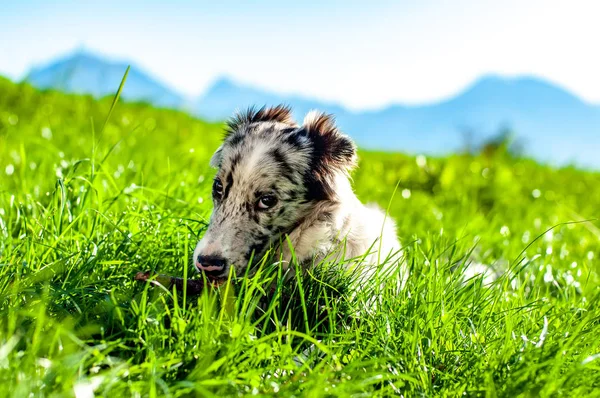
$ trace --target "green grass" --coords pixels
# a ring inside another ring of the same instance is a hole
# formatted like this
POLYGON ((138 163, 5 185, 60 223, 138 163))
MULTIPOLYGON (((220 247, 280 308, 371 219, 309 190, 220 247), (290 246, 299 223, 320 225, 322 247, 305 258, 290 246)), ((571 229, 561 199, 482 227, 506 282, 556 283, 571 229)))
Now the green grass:
MULTIPOLYGON (((404 291, 384 290, 373 313, 357 318, 350 316, 343 283, 329 287, 317 271, 285 286, 268 263, 259 275, 216 292, 191 297, 132 281, 136 272, 148 269, 173 275, 193 277, 190 254, 210 215, 212 171, 207 164, 221 137, 221 125, 205 123, 178 112, 154 109, 146 105, 117 103, 105 125, 113 101, 39 91, 0 79, 0 396, 67 396, 94 389, 96 396, 223 396, 227 395, 338 396, 587 396, 600 395, 600 223, 594 220, 600 210, 600 174, 569 168, 558 170, 511 157, 504 150, 434 159, 397 154, 363 153, 353 180, 360 200, 379 202, 397 222, 411 274, 404 291), (472 260, 490 264, 505 275, 489 287, 475 280, 462 285, 451 269, 472 260), (265 280, 279 280, 277 294, 266 292, 265 280)), ((359 295, 360 306, 369 298, 359 295)))

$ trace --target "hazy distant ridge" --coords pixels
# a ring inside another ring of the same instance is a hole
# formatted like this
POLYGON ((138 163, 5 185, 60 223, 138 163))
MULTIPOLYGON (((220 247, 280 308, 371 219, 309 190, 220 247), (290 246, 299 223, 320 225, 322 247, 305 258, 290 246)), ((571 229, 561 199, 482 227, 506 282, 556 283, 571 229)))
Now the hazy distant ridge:
MULTIPOLYGON (((512 127, 526 146, 527 152, 541 160, 562 163, 577 159, 578 164, 600 167, 600 107, 588 104, 566 90, 545 80, 533 77, 506 78, 497 76, 486 76, 473 83, 470 87, 453 97, 441 102, 418 106, 392 105, 377 111, 352 112, 341 106, 312 99, 275 93, 235 82, 225 78, 218 79, 207 91, 195 99, 186 98, 133 65, 122 95, 127 100, 146 101, 157 106, 184 109, 209 120, 223 120, 235 110, 252 105, 286 103, 292 106, 298 119, 311 109, 318 109, 335 114, 342 129, 355 138, 359 145, 366 148, 437 154, 457 149, 463 145, 467 131, 476 140, 480 141, 497 133, 501 126, 512 127)), ((91 94, 95 96, 105 96, 115 92, 128 64, 124 62, 113 62, 85 51, 79 51, 30 72, 26 79, 38 88, 53 88, 68 92, 91 94)))

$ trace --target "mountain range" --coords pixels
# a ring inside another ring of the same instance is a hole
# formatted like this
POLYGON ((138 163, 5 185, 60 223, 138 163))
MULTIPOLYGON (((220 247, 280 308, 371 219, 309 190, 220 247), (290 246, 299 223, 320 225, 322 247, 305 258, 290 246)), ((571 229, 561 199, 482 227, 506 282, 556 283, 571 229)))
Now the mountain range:
MULTIPOLYGON (((296 118, 300 120, 310 109, 318 109, 335 115, 341 129, 355 139, 359 146, 369 149, 429 154, 443 154, 464 148, 469 142, 481 142, 493 138, 503 129, 510 129, 522 145, 526 154, 548 163, 560 165, 571 163, 585 167, 600 168, 600 106, 587 103, 563 88, 546 80, 530 76, 508 78, 494 75, 484 76, 456 95, 440 102, 421 105, 408 105, 394 104, 377 110, 351 111, 340 105, 303 97, 272 92, 224 78, 217 79, 206 92, 196 98, 186 98, 133 64, 121 96, 127 100, 144 101, 159 107, 182 109, 195 115, 212 121, 223 120, 237 110, 252 105, 259 106, 286 103, 292 106, 296 118)), ((25 79, 38 88, 52 88, 67 92, 92 94, 97 97, 114 94, 129 63, 110 61, 101 56, 85 51, 78 51, 32 70, 25 79)))

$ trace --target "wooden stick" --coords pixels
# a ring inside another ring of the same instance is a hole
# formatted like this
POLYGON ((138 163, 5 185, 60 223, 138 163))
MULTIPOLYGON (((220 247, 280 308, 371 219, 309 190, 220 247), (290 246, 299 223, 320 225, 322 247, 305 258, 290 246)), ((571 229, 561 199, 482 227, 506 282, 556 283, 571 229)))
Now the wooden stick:
POLYGON ((183 278, 160 274, 154 274, 150 271, 143 272, 138 272, 134 278, 136 281, 145 282, 149 281, 161 285, 170 290, 175 285, 178 291, 183 292, 184 284, 186 282, 187 289, 187 293, 193 295, 199 295, 206 286, 213 286, 209 283, 206 283, 202 280, 194 280, 190 279, 184 280, 183 278))

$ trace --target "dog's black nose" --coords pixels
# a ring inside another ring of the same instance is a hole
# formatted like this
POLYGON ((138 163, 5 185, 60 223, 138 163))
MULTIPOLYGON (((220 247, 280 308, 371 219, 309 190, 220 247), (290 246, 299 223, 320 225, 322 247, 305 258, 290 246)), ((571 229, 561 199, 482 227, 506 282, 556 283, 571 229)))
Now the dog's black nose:
POLYGON ((208 274, 220 274, 225 268, 228 262, 223 258, 216 256, 205 256, 199 255, 196 260, 197 260, 196 266, 200 270, 208 274))

